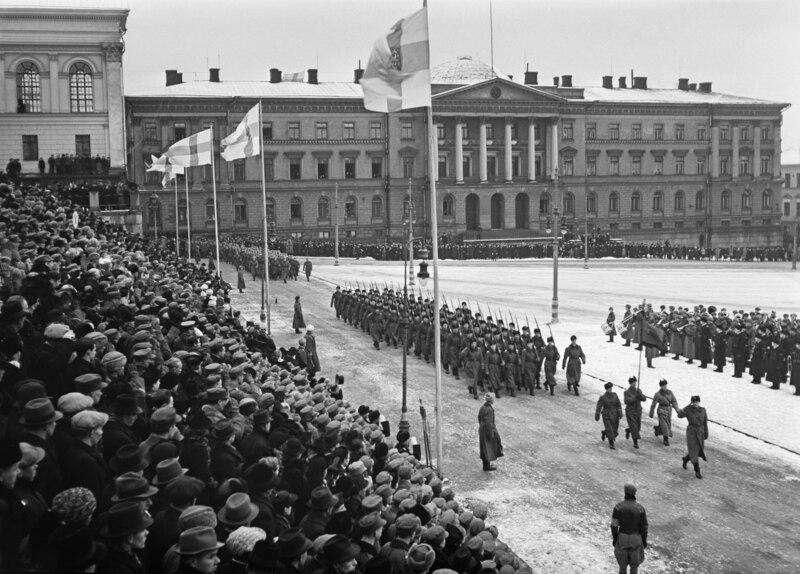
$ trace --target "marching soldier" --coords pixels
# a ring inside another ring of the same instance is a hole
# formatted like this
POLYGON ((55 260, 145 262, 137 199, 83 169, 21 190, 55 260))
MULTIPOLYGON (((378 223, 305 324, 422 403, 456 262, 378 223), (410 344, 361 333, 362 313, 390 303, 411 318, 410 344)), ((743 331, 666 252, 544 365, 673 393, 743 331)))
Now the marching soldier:
POLYGON ((606 324, 608 325, 609 329, 608 334, 607 332, 609 338, 608 342, 613 344, 614 340, 614 336, 618 333, 616 333, 615 322, 615 315, 613 307, 609 307, 609 313, 606 320, 606 324))
POLYGON ((501 369, 502 367, 502 358, 497 348, 497 344, 492 342, 485 356, 485 373, 487 377, 488 385, 495 394, 496 398, 500 398, 500 388, 502 377, 501 369))
POLYGON ((555 346, 554 341, 552 337, 547 337, 547 344, 543 351, 545 379, 545 388, 549 387, 550 391, 550 395, 554 395, 554 387, 556 386, 555 373, 558 367, 558 362, 561 357, 555 346))
POLYGON ((542 365, 544 361, 543 351, 545 347, 545 342, 542 337, 540 329, 536 328, 532 339, 534 347, 538 357, 535 365, 534 380, 536 389, 541 389, 541 383, 540 378, 542 365))
POLYGON ((628 426, 625 431, 626 439, 632 436, 634 448, 639 449, 638 443, 640 436, 642 412, 642 407, 641 403, 646 401, 646 398, 637 385, 637 377, 633 376, 628 379, 629 384, 629 388, 624 391, 623 399, 625 404, 625 413, 628 426))
POLYGON ((537 366, 539 363, 539 356, 534 346, 533 340, 528 340, 522 353, 521 362, 521 376, 523 387, 528 390, 530 395, 534 397, 534 389, 537 377, 537 366))
POLYGON ((565 350, 562 362, 562 369, 566 368, 567 386, 569 391, 573 385, 575 397, 579 395, 578 389, 581 376, 581 364, 585 364, 586 360, 582 349, 576 342, 577 338, 574 334, 570 337, 571 343, 565 350))
POLYGON ((464 365, 465 374, 469 382, 468 391, 473 394, 474 399, 478 400, 478 394, 477 389, 479 381, 479 376, 482 369, 482 355, 477 345, 477 341, 473 338, 470 342, 469 346, 464 349, 461 353, 461 360, 464 365))
POLYGON ((663 436, 663 441, 665 446, 669 446, 669 439, 672 435, 671 426, 671 420, 672 410, 679 412, 677 401, 672 391, 667 389, 668 382, 664 379, 659 380, 659 391, 655 393, 650 409, 649 416, 653 418, 657 407, 659 425, 654 426, 655 436, 663 436))
POLYGON ((637 487, 632 484, 625 484, 624 489, 625 497, 623 501, 617 504, 612 513, 611 528, 615 557, 619 565, 619 574, 626 574, 630 566, 630 574, 637 574, 639 565, 644 561, 644 551, 647 547, 648 525, 645 508, 636 501, 637 487))
POLYGON ((696 478, 702 479, 699 464, 698 457, 707 461, 704 451, 704 441, 708 439, 708 423, 706 410, 700 406, 700 397, 696 395, 691 397, 691 401, 689 405, 683 409, 678 411, 678 417, 687 419, 687 424, 686 437, 688 453, 682 458, 683 464, 683 468, 687 469, 687 463, 691 461, 694 469, 696 478))
POLYGON ((625 311, 623 319, 624 331, 624 337, 626 342, 622 345, 630 348, 630 342, 632 337, 633 317, 630 304, 625 304, 625 311))
POLYGON ((506 390, 513 398, 515 395, 515 387, 518 388, 519 357, 516 348, 513 344, 509 344, 503 353, 503 357, 505 366, 505 372, 506 390))
POLYGON ((619 398, 613 391, 613 384, 609 382, 604 385, 605 393, 599 397, 596 407, 595 420, 599 421, 602 415, 604 429, 601 433, 601 440, 609 439, 609 449, 615 449, 615 441, 618 434, 619 421, 622 417, 622 409, 619 398))

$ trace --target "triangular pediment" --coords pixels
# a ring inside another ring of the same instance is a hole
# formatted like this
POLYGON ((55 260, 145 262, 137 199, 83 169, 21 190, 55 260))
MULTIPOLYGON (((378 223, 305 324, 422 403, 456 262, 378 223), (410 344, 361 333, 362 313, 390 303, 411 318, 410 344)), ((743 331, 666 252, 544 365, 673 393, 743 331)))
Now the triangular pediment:
POLYGON ((433 96, 434 105, 442 103, 459 101, 460 102, 468 101, 487 102, 491 101, 500 102, 523 102, 535 104, 559 104, 567 101, 567 99, 539 89, 534 86, 522 85, 499 77, 477 83, 463 86, 457 86, 452 89, 440 92, 433 96))

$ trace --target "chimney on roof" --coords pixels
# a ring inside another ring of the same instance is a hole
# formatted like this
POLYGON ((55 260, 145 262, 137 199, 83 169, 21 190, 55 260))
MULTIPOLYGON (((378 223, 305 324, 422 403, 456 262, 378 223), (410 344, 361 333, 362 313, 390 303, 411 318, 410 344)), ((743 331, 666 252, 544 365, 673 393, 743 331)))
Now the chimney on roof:
POLYGON ((633 78, 633 89, 640 89, 647 90, 647 77, 637 76, 633 78))
POLYGON ((282 78, 282 71, 276 68, 272 68, 269 70, 270 76, 270 83, 280 83, 282 78))
POLYGON ((697 84, 695 83, 690 83, 689 86, 689 91, 696 91, 697 87, 697 84))
POLYGON ((359 83, 360 79, 362 78, 364 73, 364 69, 360 68, 354 69, 354 83, 359 83))
POLYGON ((626 89, 627 87, 627 77, 625 76, 620 76, 618 79, 618 87, 621 89, 626 89))
POLYGON ((678 89, 684 91, 688 91, 690 86, 688 78, 679 78, 678 83, 678 89))
POLYGON ((553 84, 555 87, 559 87, 560 79, 558 76, 554 76, 556 77, 553 77, 553 84))
POLYGON ((613 89, 613 77, 611 76, 603 76, 602 79, 602 87, 608 89, 613 89))
POLYGON ((572 87, 572 75, 562 75, 562 80, 561 82, 563 88, 572 87))
POLYGON ((308 69, 307 72, 307 83, 312 84, 318 84, 318 70, 316 69, 308 69))
POLYGON ((524 74, 524 85, 538 85, 538 72, 534 71, 530 71, 526 70, 524 74))
POLYGON ((210 68, 209 71, 209 81, 212 82, 219 83, 220 81, 220 74, 219 76, 220 69, 218 68, 210 68))
POLYGON ((178 84, 182 84, 182 73, 177 72, 177 70, 166 70, 166 85, 167 87, 178 84))
POLYGON ((710 82, 703 82, 699 83, 699 91, 703 93, 708 93, 712 92, 712 83, 710 82))

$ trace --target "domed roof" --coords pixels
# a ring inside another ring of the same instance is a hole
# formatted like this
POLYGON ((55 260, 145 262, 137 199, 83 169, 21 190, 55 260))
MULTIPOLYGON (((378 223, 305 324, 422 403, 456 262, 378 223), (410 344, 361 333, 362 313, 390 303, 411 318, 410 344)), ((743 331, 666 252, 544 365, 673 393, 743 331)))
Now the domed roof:
POLYGON ((495 78, 509 79, 507 75, 481 61, 474 59, 470 56, 461 56, 456 59, 439 65, 435 67, 431 70, 431 82, 434 84, 455 84, 459 85, 476 83, 495 78))

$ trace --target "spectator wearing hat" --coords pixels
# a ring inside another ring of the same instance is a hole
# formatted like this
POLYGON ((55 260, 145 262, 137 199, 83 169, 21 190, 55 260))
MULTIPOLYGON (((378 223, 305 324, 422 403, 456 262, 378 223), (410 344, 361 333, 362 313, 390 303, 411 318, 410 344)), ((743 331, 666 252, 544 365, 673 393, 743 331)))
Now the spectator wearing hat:
POLYGON ((63 491, 59 493, 54 497, 51 508, 52 512, 60 522, 60 523, 84 527, 89 525, 97 508, 97 502, 95 497, 88 489, 81 487, 75 487, 63 491))
POLYGON ((662 436, 663 440, 665 446, 669 446, 669 439, 672 435, 671 427, 672 409, 678 414, 679 410, 677 401, 672 391, 667 388, 668 382, 665 378, 659 381, 659 390, 655 393, 650 408, 649 417, 653 418, 657 408, 659 425, 654 427, 655 437, 662 436))
POLYGON ((27 374, 29 366, 28 353, 21 332, 28 316, 29 308, 27 300, 22 295, 10 295, 0 307, 0 340, 4 341, 9 340, 15 343, 8 343, 6 348, 13 356, 17 352, 13 349, 19 348, 20 357, 18 360, 22 378, 27 374))
POLYGON ((294 309, 292 328, 294 329, 296 334, 300 334, 300 328, 306 328, 306 326, 303 315, 302 305, 300 302, 300 295, 295 296, 294 309))
POLYGON ((108 420, 108 414, 87 410, 76 414, 72 419, 72 426, 76 439, 62 462, 62 467, 65 487, 82 486, 89 489, 96 497, 100 495, 109 478, 109 474, 105 462, 99 452, 98 447, 103 435, 103 427, 108 420))
POLYGON ((687 469, 687 463, 691 461, 694 469, 696 478, 702 479, 698 457, 707 460, 704 450, 704 443, 708 438, 708 423, 707 414, 705 408, 700 405, 700 399, 699 395, 691 396, 691 401, 689 405, 678 411, 678 418, 687 418, 686 440, 688 453, 682 459, 683 468, 687 469))
POLYGON ((73 390, 72 379, 68 377, 68 362, 74 346, 74 334, 66 325, 59 323, 51 323, 44 330, 45 342, 35 363, 31 365, 30 373, 33 378, 43 381, 48 395, 54 397, 58 397, 73 390))
POLYGON ((143 412, 136 397, 131 394, 120 394, 115 399, 112 406, 108 421, 104 427, 103 442, 103 451, 104 459, 108 461, 125 445, 139 445, 142 439, 135 433, 134 426, 138 418, 143 412))
MULTIPOLYGON (((15 338, 10 337, 6 338, 0 338, 0 369, 4 372, 0 387, 0 407, 5 412, 9 409, 13 401, 13 395, 12 390, 17 383, 25 378, 24 374, 21 367, 22 347, 21 340, 15 338)), ((0 322, 0 329, 2 326, 2 322, 0 322)))
POLYGON ((308 503, 309 511, 302 519, 299 526, 308 538, 312 540, 325 533, 326 526, 329 521, 334 509, 339 504, 339 500, 326 486, 319 486, 312 491, 308 503))
POLYGON ((493 393, 487 393, 485 396, 485 401, 478 413, 479 427, 479 451, 483 466, 484 471, 497 470, 494 462, 497 458, 503 456, 503 449, 499 434, 496 428, 494 406, 493 408, 495 398, 493 393))
POLYGON ((50 400, 46 398, 40 398, 29 401, 23 410, 22 422, 24 429, 18 440, 44 450, 45 456, 38 464, 36 476, 33 481, 33 485, 49 505, 55 495, 63 489, 63 478, 52 436, 55 430, 56 422, 64 416, 54 409, 50 400))
POLYGON ((287 530, 278 536, 278 551, 281 563, 281 568, 280 572, 289 574, 295 572, 300 572, 301 567, 306 561, 308 553, 312 546, 312 542, 306 537, 301 527, 297 527, 287 530))
POLYGON ((631 438, 633 439, 634 448, 638 449, 641 429, 642 408, 641 403, 646 401, 646 398, 638 386, 638 380, 636 376, 632 376, 628 379, 629 387, 624 391, 623 398, 625 405, 625 414, 628 426, 625 430, 626 439, 631 438))
POLYGON ((379 512, 375 511, 364 515, 359 520, 359 530, 361 536, 358 542, 359 552, 356 557, 356 560, 360 569, 371 559, 377 556, 380 549, 380 541, 386 522, 381 516, 379 512))
POLYGON ((421 525, 419 518, 413 514, 409 513, 398 517, 394 524, 395 528, 395 535, 392 540, 384 544, 378 554, 387 557, 396 572, 402 572, 405 567, 406 561, 406 557, 411 547, 419 532, 421 525))
POLYGON ((270 417, 269 413, 266 409, 256 410, 252 417, 253 425, 253 430, 243 438, 239 445, 238 451, 242 454, 245 465, 251 465, 261 458, 268 455, 270 451, 269 442, 269 431, 270 417))
POLYGON ((142 509, 141 505, 134 501, 125 501, 115 505, 105 514, 100 533, 107 541, 108 555, 98 563, 97 568, 98 572, 115 572, 133 574, 141 574, 145 572, 143 564, 143 555, 148 535, 148 528, 153 524, 153 519, 142 509))
POLYGON ((40 562, 44 570, 49 571, 76 572, 86 572, 107 556, 107 549, 105 545, 92 539, 90 532, 87 528, 69 524, 60 525, 50 534, 47 547, 48 552, 44 553, 40 562))
POLYGON ((151 452, 157 445, 167 442, 175 444, 176 453, 180 450, 179 445, 183 438, 176 425, 183 419, 173 407, 162 407, 157 409, 151 414, 149 422, 150 434, 139 446, 145 459, 151 461, 151 452))
POLYGON ((210 452, 210 471, 214 479, 219 483, 231 478, 240 476, 243 463, 243 456, 233 447, 233 443, 236 437, 234 428, 231 422, 227 420, 222 420, 215 424, 211 433, 211 437, 214 443, 210 452))
POLYGON ((279 482, 277 474, 277 469, 263 462, 259 462, 248 467, 243 476, 246 482, 252 503, 260 510, 251 525, 261 528, 271 536, 276 535, 275 524, 275 513, 273 497, 275 489, 279 482))
POLYGON ((416 544, 411 547, 406 557, 406 571, 410 574, 427 574, 430 570, 435 560, 435 551, 429 544, 424 543, 416 544))
POLYGON ((103 395, 102 391, 108 386, 107 382, 103 381, 102 376, 98 373, 87 373, 75 377, 73 383, 76 391, 92 398, 94 407, 97 407, 99 404, 103 395))
POLYGON ((612 515, 611 530, 615 557, 619 565, 619 574, 627 574, 629 566, 631 574, 637 574, 639 565, 644 561, 644 551, 647 547, 648 523, 644 507, 636 501, 637 487, 632 484, 625 484, 624 489, 624 500, 615 506, 612 515))
POLYGON ((321 366, 317 350, 315 329, 313 325, 308 325, 306 329, 305 339, 306 341, 306 351, 308 358, 308 366, 307 370, 310 376, 312 376, 321 370, 321 366))
POLYGON ((39 463, 45 458, 45 450, 23 442, 19 444, 22 455, 19 465, 19 474, 13 490, 17 496, 22 502, 28 517, 26 525, 34 526, 50 507, 34 484, 39 463))
POLYGON ((0 563, 4 570, 12 571, 19 560, 25 539, 28 533, 26 512, 22 502, 14 490, 17 481, 20 473, 19 467, 23 456, 19 444, 15 441, 5 438, 0 440, 0 530, 3 534, 0 538, 0 563))
POLYGON ((272 507, 274 514, 272 534, 278 536, 291 528, 294 523, 295 509, 295 505, 298 500, 298 496, 286 490, 280 490, 273 495, 272 502, 272 507))
POLYGON ((609 449, 615 449, 615 443, 618 432, 619 422, 623 416, 621 404, 618 396, 613 390, 613 384, 609 382, 604 385, 605 393, 599 397, 596 405, 595 420, 599 421, 602 415, 604 428, 601 432, 601 440, 609 439, 609 449))
MULTIPOLYGON (((73 349, 73 353, 75 353, 75 357, 68 365, 66 376, 68 380, 74 382, 75 379, 83 375, 92 374, 99 375, 100 373, 95 366, 96 350, 95 344, 93 340, 86 337, 82 337, 75 342, 73 349)), ((73 383, 73 387, 80 392, 84 392, 79 389, 73 383)))
POLYGON ((323 574, 348 574, 356 572, 357 563, 356 558, 359 552, 359 546, 350 542, 348 538, 340 534, 336 534, 322 546, 323 555, 327 564, 323 574))
POLYGON ((450 568, 450 562, 444 551, 445 542, 448 537, 448 533, 445 528, 437 524, 429 527, 423 534, 422 540, 432 548, 435 554, 434 561, 429 571, 435 571, 442 568, 450 568))
POLYGON ((230 534, 225 542, 225 546, 230 560, 220 565, 217 571, 220 574, 246 574, 249 560, 255 546, 260 541, 266 540, 267 534, 261 529, 256 527, 240 526, 230 534))

